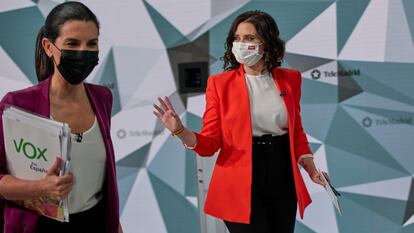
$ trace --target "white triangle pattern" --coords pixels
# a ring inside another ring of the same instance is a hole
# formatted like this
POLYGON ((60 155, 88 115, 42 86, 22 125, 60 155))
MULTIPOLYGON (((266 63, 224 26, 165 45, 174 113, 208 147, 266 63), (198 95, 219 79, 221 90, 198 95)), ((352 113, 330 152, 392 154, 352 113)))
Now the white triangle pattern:
POLYGON ((287 52, 311 56, 315 57, 319 57, 331 59, 337 59, 337 43, 336 20, 336 3, 334 3, 312 21, 303 29, 287 42, 286 47, 287 52))
POLYGON ((344 60, 371 61, 383 62, 385 58, 386 39, 388 12, 388 0, 371 0, 365 11, 348 40, 345 44, 339 56, 339 59, 344 60))

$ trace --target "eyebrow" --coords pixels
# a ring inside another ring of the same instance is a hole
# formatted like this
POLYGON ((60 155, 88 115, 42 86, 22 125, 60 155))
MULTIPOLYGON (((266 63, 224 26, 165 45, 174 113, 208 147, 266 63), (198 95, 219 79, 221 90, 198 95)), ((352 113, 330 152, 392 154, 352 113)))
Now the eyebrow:
MULTIPOLYGON (((248 36, 259 37, 257 35, 253 34, 247 34, 243 36, 246 36, 244 37, 248 36)), ((239 35, 235 33, 234 36, 241 36, 239 35)))
MULTIPOLYGON (((77 42, 80 40, 73 38, 67 38, 63 41, 68 42, 77 42)), ((88 42, 94 41, 98 41, 98 38, 93 38, 92 40, 91 38, 88 42)))

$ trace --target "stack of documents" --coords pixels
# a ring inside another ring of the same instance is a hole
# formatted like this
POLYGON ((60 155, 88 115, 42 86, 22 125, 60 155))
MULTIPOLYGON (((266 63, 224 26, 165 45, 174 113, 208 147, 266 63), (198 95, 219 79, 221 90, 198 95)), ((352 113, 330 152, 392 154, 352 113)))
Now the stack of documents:
MULTIPOLYGON (((71 144, 70 129, 67 123, 58 122, 12 106, 7 106, 2 115, 4 140, 8 170, 9 174, 21 179, 30 180, 38 180, 44 178, 47 174, 48 169, 55 163, 56 159, 61 159, 61 168, 58 175, 65 175, 69 170, 70 152, 71 144)), ((60 201, 55 201, 42 197, 31 200, 27 200, 17 201, 15 202, 42 215, 64 222, 69 222, 68 198, 60 201)))

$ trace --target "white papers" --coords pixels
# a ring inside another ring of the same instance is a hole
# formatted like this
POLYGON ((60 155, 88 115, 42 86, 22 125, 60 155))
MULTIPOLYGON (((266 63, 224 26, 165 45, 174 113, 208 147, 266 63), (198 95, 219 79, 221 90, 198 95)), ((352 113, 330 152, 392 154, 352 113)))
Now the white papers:
POLYGON ((331 186, 330 182, 327 178, 323 172, 319 171, 319 172, 321 175, 320 176, 325 184, 324 187, 328 194, 332 202, 336 208, 340 215, 342 215, 341 207, 337 196, 335 193, 337 191, 334 191, 332 186, 331 186))
MULTIPOLYGON (((4 142, 6 154, 8 173, 20 179, 33 180, 43 179, 47 174, 47 170, 54 164, 57 158, 61 159, 61 167, 59 175, 67 174, 69 165, 71 144, 70 129, 68 124, 59 122, 21 110, 12 106, 8 106, 4 111, 2 116, 4 136, 4 142)), ((68 202, 67 198, 59 202, 42 198, 34 200, 15 201, 17 203, 48 217, 62 221, 69 222, 69 217, 68 202)))

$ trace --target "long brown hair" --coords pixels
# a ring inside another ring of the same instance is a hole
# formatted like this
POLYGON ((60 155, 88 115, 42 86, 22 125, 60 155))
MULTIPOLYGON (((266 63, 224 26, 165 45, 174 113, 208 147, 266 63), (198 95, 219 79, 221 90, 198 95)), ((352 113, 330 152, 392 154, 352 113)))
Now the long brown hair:
POLYGON ((275 68, 281 66, 283 59, 285 51, 285 43, 279 36, 279 30, 277 25, 274 19, 268 14, 262 11, 248 11, 238 16, 233 22, 228 34, 225 44, 225 51, 224 55, 221 59, 224 61, 223 68, 226 71, 234 69, 239 67, 240 65, 235 58, 232 52, 232 48, 234 39, 234 35, 236 31, 239 24, 243 22, 247 22, 252 24, 263 41, 265 47, 264 54, 265 68, 269 73, 275 68))

